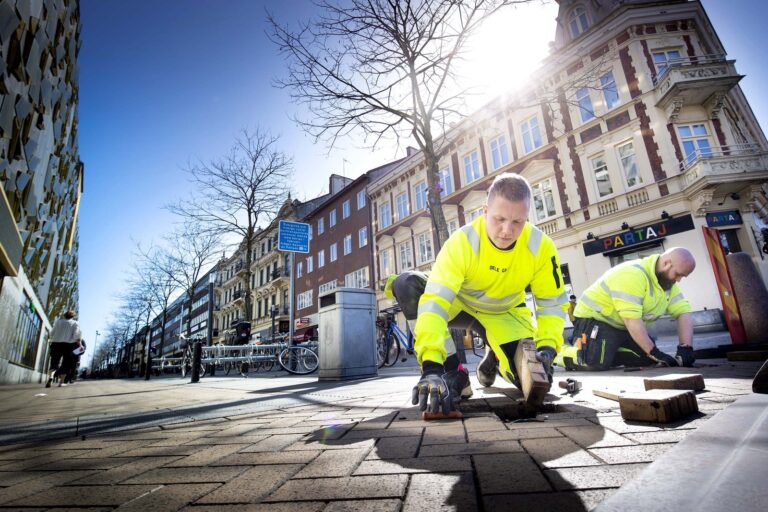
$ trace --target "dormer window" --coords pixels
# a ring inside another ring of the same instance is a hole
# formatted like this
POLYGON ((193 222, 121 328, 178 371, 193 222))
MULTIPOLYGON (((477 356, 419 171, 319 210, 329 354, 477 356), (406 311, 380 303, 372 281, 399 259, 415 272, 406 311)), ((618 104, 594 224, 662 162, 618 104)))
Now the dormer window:
POLYGON ((583 7, 579 6, 572 10, 568 20, 568 25, 573 39, 577 38, 583 33, 589 29, 589 24, 586 11, 583 7))

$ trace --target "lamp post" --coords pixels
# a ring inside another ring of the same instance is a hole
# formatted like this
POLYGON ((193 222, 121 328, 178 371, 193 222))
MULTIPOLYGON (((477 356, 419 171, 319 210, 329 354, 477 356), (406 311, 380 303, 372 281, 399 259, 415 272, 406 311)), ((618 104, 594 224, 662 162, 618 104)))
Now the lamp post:
POLYGON ((271 306, 270 310, 272 327, 271 328, 271 339, 272 343, 274 341, 275 333, 275 319, 278 309, 277 305, 273 303, 271 306))
POLYGON ((93 362, 98 344, 98 338, 100 334, 101 333, 97 330, 96 329, 94 339, 93 350, 90 361, 91 372, 93 369, 93 362))

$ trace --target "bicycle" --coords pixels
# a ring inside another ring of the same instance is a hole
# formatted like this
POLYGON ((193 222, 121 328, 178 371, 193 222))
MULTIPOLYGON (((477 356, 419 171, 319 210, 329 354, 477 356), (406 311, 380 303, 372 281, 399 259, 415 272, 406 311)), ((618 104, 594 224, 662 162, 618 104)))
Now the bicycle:
MULTIPOLYGON (((179 338, 181 340, 186 340, 187 342, 182 359, 181 366, 181 377, 184 378, 191 372, 194 359, 194 343, 205 339, 201 337, 192 337, 188 338, 180 333, 179 338)), ((202 378, 205 374, 206 370, 206 366, 201 360, 199 375, 202 378)))
POLYGON ((406 356, 402 358, 402 362, 407 361, 407 354, 414 355, 414 338, 412 332, 407 327, 407 333, 400 329, 395 320, 395 313, 399 310, 395 309, 393 310, 386 310, 377 319, 378 334, 377 337, 377 357, 378 367, 391 366, 395 364, 400 355, 402 349, 405 350, 406 356))

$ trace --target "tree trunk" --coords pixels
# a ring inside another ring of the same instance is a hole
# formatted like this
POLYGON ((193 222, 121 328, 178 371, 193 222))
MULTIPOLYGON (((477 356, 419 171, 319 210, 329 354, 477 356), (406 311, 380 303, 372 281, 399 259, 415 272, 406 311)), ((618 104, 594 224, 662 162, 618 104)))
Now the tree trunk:
POLYGON ((252 273, 251 268, 253 253, 252 242, 252 233, 253 229, 249 227, 246 237, 246 243, 245 266, 246 271, 245 275, 244 300, 245 307, 244 318, 245 322, 250 322, 252 317, 252 306, 251 283, 251 275, 252 273))
POLYGON ((438 235, 438 240, 439 246, 435 248, 435 254, 438 252, 449 236, 447 225, 442 207, 442 204, 439 187, 439 171, 437 158, 434 149, 434 144, 430 132, 426 132, 423 151, 427 170, 428 200, 429 212, 438 235))

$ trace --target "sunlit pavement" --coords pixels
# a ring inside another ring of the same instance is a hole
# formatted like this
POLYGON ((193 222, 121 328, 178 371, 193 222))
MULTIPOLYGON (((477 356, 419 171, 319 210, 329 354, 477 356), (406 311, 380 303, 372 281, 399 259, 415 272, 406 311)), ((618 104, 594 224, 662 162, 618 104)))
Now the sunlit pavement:
MULTIPOLYGON (((587 510, 600 503, 647 465, 741 395, 750 393, 751 379, 760 364, 705 360, 707 366, 681 371, 704 373, 708 389, 698 395, 700 414, 669 425, 626 423, 621 419, 616 403, 592 395, 591 388, 642 389, 642 378, 670 372, 666 369, 648 369, 641 372, 567 373, 558 369, 555 378, 576 377, 585 388, 572 398, 554 387, 548 401, 555 406, 532 421, 502 421, 496 413, 521 395, 505 382, 483 390, 473 378, 474 397, 463 406, 465 419, 425 423, 408 401, 419 369, 412 359, 380 372, 380 377, 348 382, 318 382, 316 376, 296 377, 279 373, 205 377, 196 385, 178 377, 85 381, 61 388, 44 388, 41 384, 0 387, 0 503, 0 509, 68 507, 110 509, 119 506, 141 510, 215 509, 248 510, 423 510, 441 508, 459 510, 504 510, 532 506, 540 510, 587 510)), ((472 369, 478 358, 470 354, 468 365, 472 369)))

